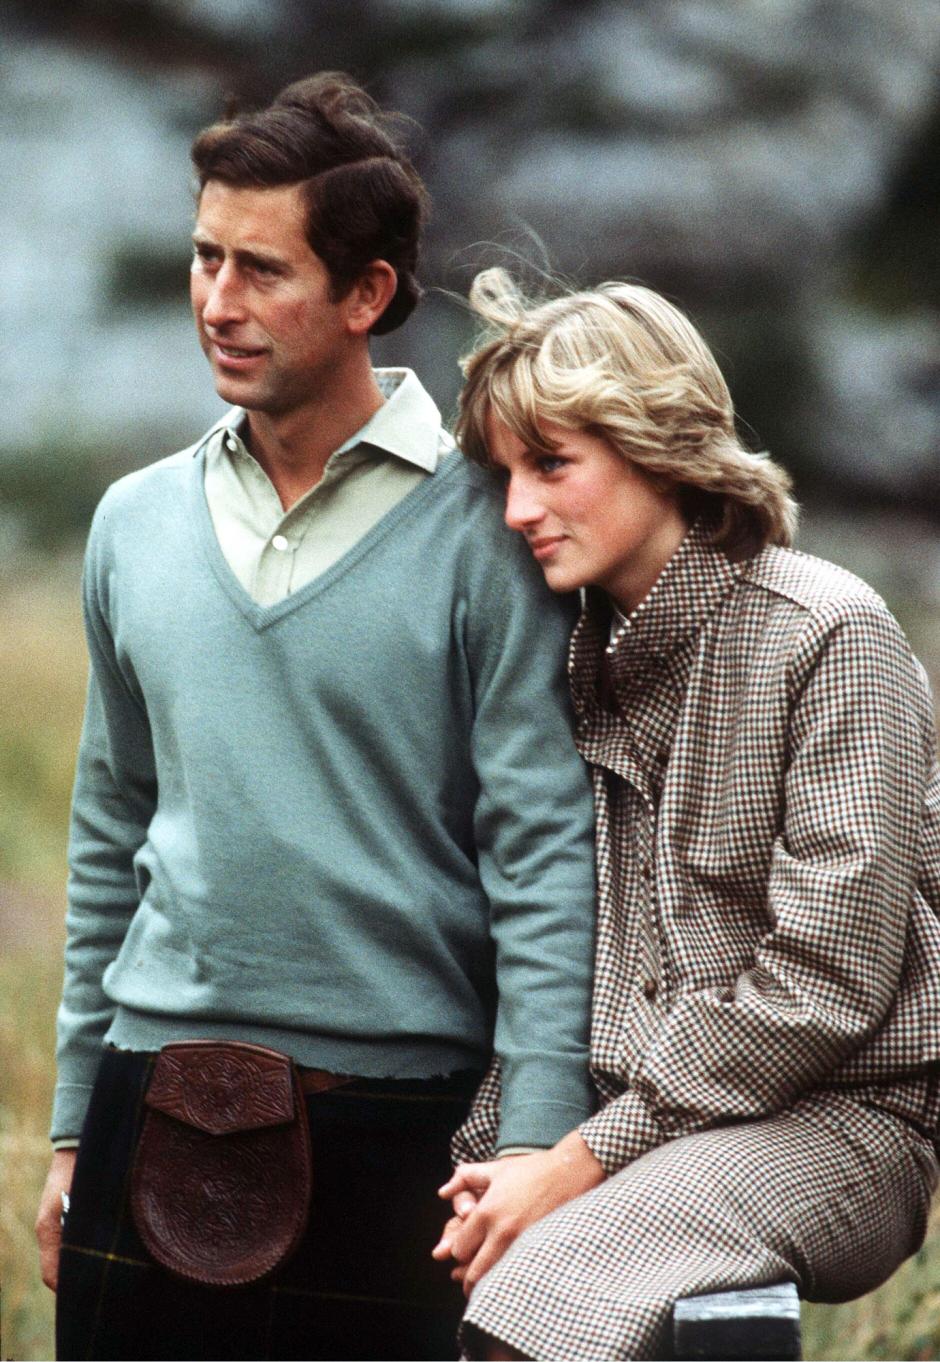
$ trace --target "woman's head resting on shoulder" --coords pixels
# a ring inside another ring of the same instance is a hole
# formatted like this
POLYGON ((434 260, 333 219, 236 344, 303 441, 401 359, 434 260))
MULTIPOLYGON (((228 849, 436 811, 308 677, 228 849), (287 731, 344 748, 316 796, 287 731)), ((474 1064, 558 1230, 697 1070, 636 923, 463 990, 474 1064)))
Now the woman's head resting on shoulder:
POLYGON ((730 392, 711 352, 691 322, 661 295, 641 286, 617 282, 541 302, 527 300, 504 269, 493 268, 478 275, 470 291, 471 308, 487 323, 484 338, 463 364, 465 378, 456 435, 467 457, 502 474, 507 484, 506 522, 525 536, 554 591, 594 585, 604 588, 622 609, 632 610, 646 595, 696 516, 708 516, 714 545, 735 556, 752 554, 768 543, 790 544, 797 515, 787 474, 764 454, 748 452, 736 434, 730 392))

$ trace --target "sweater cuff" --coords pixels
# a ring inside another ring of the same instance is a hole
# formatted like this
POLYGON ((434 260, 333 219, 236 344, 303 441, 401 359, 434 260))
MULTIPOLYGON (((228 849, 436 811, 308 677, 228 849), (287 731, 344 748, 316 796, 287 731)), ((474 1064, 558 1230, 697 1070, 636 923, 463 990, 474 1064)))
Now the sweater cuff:
POLYGON ((496 1149, 512 1146, 551 1147, 594 1112, 596 1103, 585 1054, 557 1056, 543 1054, 518 1060, 505 1056, 501 1056, 501 1110, 496 1149))
POLYGON ((522 1146, 543 1149, 550 1148, 579 1124, 590 1111, 590 1106, 559 1101, 553 1102, 543 1100, 538 1102, 516 1103, 510 1108, 504 1106, 496 1146, 498 1150, 522 1146))
POLYGON ((612 1175, 650 1150, 666 1142, 669 1136, 636 1091, 630 1090, 611 1102, 579 1127, 579 1133, 608 1175, 612 1175))
POLYGON ((72 1084, 64 1083, 58 1085, 55 1091, 50 1136, 53 1142, 71 1138, 78 1140, 76 1133, 81 1130, 86 1112, 89 1105, 93 1088, 93 1084, 72 1084))

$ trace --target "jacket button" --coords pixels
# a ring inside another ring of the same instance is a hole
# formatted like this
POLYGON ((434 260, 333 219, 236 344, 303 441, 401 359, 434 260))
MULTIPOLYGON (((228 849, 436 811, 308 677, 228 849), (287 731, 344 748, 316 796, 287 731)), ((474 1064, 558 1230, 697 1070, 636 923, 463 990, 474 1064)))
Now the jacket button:
POLYGON ((653 979, 648 977, 643 980, 642 986, 642 990, 645 996, 649 999, 655 998, 657 991, 657 982, 653 979))

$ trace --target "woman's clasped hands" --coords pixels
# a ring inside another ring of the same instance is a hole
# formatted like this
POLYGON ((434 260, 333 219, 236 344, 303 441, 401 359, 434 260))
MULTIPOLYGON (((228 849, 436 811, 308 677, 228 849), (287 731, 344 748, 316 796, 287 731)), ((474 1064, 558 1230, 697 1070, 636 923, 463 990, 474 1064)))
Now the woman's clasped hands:
POLYGON ((504 1156, 484 1163, 460 1165, 438 1194, 453 1204, 453 1213, 431 1255, 439 1261, 454 1258, 453 1279, 461 1282, 466 1296, 528 1226, 604 1180, 604 1169, 576 1130, 571 1132, 551 1149, 504 1156))

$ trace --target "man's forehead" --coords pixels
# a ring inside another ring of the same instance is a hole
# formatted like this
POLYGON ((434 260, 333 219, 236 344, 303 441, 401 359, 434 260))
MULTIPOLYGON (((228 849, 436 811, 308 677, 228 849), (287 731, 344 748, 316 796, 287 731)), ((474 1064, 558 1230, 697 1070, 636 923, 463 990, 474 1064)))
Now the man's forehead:
POLYGON ((293 185, 269 187, 235 186, 211 180, 204 187, 198 200, 194 239, 231 240, 245 249, 283 250, 306 246, 306 206, 301 186, 293 185))

